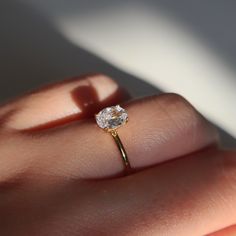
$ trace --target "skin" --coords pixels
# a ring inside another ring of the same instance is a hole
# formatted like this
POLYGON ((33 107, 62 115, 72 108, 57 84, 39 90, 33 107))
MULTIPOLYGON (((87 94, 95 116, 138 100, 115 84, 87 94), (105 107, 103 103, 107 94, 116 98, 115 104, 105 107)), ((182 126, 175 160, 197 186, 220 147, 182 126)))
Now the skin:
POLYGON ((167 94, 126 102, 128 95, 113 80, 103 75, 90 75, 82 77, 70 79, 57 84, 47 86, 3 105, 0 110, 0 235, 33 235, 37 236, 58 235, 128 235, 199 236, 208 235, 215 236, 236 235, 236 228, 232 225, 236 224, 236 152, 231 150, 222 150, 219 146, 218 134, 214 127, 183 98, 175 94, 167 94), (129 176, 124 176, 122 160, 111 136, 96 126, 93 115, 103 107, 120 103, 128 110, 129 122, 118 131, 128 154, 133 171, 129 176))

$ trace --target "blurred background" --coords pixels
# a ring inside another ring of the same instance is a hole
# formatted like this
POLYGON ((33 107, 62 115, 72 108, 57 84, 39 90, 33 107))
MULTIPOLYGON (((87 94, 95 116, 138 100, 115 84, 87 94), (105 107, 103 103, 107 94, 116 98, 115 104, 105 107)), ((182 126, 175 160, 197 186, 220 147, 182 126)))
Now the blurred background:
POLYGON ((129 90, 133 97, 137 97, 164 92, 175 92, 184 96, 201 112, 220 129, 224 147, 236 147, 236 67, 236 32, 235 28, 236 16, 235 12, 236 2, 231 0, 220 1, 188 0, 147 0, 143 1, 129 0, 102 0, 96 1, 80 0, 0 0, 0 100, 4 101, 43 84, 69 77, 86 73, 97 72, 108 74, 129 90))

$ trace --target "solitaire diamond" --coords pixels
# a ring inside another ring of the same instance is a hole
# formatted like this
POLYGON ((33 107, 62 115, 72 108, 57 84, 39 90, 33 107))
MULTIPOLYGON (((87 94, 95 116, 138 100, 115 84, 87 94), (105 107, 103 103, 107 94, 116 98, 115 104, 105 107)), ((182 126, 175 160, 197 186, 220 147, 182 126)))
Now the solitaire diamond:
POLYGON ((115 105, 117 106, 113 106, 105 108, 99 112, 96 116, 96 121, 99 127, 106 130, 113 130, 125 124, 128 120, 128 115, 125 109, 124 109, 119 105, 115 105))

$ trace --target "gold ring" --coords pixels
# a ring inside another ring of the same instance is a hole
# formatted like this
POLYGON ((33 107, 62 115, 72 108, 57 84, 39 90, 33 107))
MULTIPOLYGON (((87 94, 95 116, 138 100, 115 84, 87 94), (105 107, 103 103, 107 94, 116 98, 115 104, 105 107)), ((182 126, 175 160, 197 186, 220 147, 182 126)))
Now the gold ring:
POLYGON ((123 145, 119 137, 117 130, 119 128, 128 122, 128 115, 125 109, 120 106, 121 105, 117 105, 115 106, 107 107, 103 109, 97 114, 95 115, 96 121, 98 126, 107 132, 111 134, 111 135, 114 139, 121 154, 123 162, 125 169, 125 173, 127 174, 131 172, 131 168, 129 160, 127 154, 123 145))

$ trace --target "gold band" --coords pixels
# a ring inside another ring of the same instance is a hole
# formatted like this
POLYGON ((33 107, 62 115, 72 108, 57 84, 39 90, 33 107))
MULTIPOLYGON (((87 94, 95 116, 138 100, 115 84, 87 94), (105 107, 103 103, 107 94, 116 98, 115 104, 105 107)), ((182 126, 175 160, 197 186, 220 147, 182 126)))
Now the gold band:
POLYGON ((116 130, 113 130, 110 132, 115 141, 120 152, 122 157, 123 162, 125 169, 125 174, 129 174, 130 173, 132 169, 130 164, 128 158, 127 154, 123 145, 116 130))

